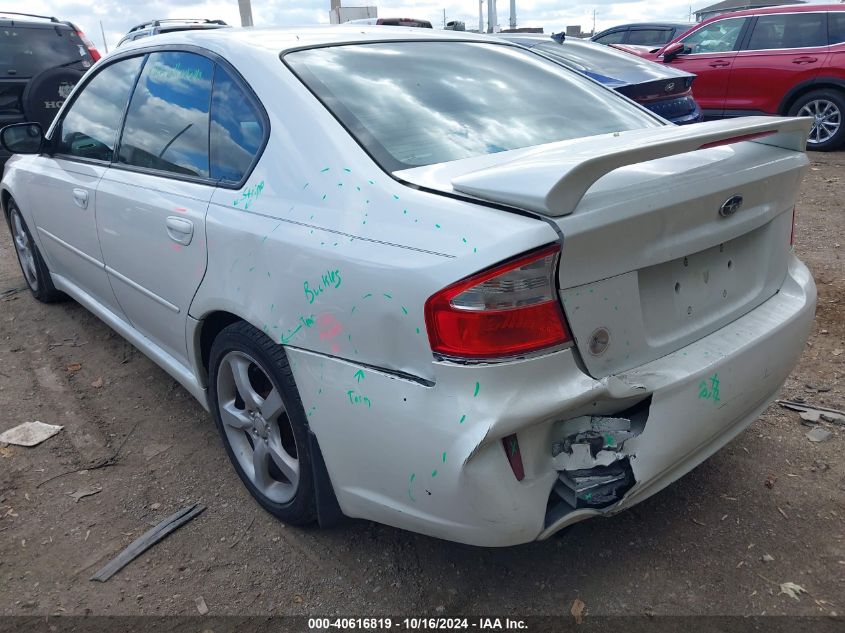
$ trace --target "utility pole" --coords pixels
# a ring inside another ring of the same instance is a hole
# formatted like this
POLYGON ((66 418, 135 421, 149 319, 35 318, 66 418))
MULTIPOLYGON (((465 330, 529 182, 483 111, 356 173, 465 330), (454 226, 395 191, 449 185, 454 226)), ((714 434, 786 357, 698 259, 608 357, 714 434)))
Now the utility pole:
POLYGON ((108 52, 108 46, 106 40, 102 21, 100 19, 99 24, 100 22, 101 33, 103 41, 105 53, 107 54, 108 52))
POLYGON ((493 33, 498 23, 497 12, 496 0, 488 0, 488 33, 493 33))
POLYGON ((483 23, 483 0, 478 0, 479 12, 479 25, 478 30, 479 34, 484 32, 483 23))
POLYGON ((253 22, 251 10, 251 0, 238 0, 241 22, 241 26, 245 27, 249 27, 253 26, 253 22))
POLYGON ((593 13, 593 20, 592 31, 591 36, 596 34, 596 11, 594 8, 593 13))
POLYGON ((444 7, 443 12, 443 27, 445 30, 446 22, 446 10, 444 7))
POLYGON ((516 0, 510 0, 510 16, 509 25, 511 29, 517 29, 516 8, 516 0))

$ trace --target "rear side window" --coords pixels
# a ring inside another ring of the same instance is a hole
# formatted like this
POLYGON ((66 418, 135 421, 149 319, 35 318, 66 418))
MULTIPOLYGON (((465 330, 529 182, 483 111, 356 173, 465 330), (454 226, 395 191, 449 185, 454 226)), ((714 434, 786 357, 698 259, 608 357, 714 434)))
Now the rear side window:
POLYGON ((845 43, 845 11, 841 12, 832 12, 828 13, 828 20, 829 40, 830 44, 845 43))
POLYGON ((52 27, 48 28, 0 27, 0 77, 6 78, 19 77, 33 77, 44 70, 63 65, 70 66, 84 62, 90 65, 91 59, 86 47, 74 30, 67 28, 52 27))
POLYGON ((823 13, 794 13, 792 14, 762 15, 758 17, 746 50, 784 49, 822 46, 827 45, 823 13))
POLYGON ((141 66, 142 57, 135 57, 117 62, 106 67, 95 76, 85 85, 64 116, 59 128, 56 153, 77 157, 106 161, 112 161, 119 126, 136 77, 141 66))
POLYGON ((327 47, 295 51, 283 57, 293 70, 387 171, 431 164, 597 134, 659 125, 656 120, 624 100, 581 76, 535 54, 513 46, 464 42, 417 42, 408 41, 327 47))
POLYGON ((604 44, 613 44, 622 43, 626 33, 627 32, 623 30, 619 30, 602 36, 595 39, 594 41, 604 44))
POLYGON ((661 45, 669 41, 670 37, 671 31, 664 29, 635 29, 630 31, 627 43, 633 45, 656 46, 661 45))
POLYGON ((257 107, 243 91, 226 70, 217 65, 215 74, 211 108, 211 178, 237 184, 245 176, 262 145, 264 134, 264 125, 257 107))
POLYGON ((142 72, 131 101, 120 143, 119 162, 123 164, 190 176, 209 178, 209 111, 214 64, 206 58, 191 53, 177 52, 151 53, 142 72))

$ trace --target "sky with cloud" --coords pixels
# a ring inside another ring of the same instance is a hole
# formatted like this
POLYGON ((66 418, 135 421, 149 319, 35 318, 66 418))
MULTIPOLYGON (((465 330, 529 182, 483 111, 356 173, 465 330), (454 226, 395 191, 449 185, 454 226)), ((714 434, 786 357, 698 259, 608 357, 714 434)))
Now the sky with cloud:
MULTIPOLYGON (((240 25, 237 0, 97 0, 93 1, 65 0, 6 0, 3 4, 8 10, 51 15, 77 23, 100 48, 104 44, 99 22, 103 25, 106 41, 110 49, 134 25, 147 20, 159 18, 198 18, 221 19, 233 25, 240 25)), ((594 10, 597 30, 627 22, 650 21, 689 21, 691 12, 711 4, 708 0, 691 3, 684 0, 596 0, 580 3, 551 0, 517 0, 517 26, 543 26, 547 33, 572 25, 579 25, 587 32, 592 28, 594 10)), ((344 0, 343 5, 377 5, 379 17, 412 17, 430 20, 435 28, 442 27, 444 8, 447 20, 464 20, 469 28, 478 27, 478 0, 344 0)), ((289 26, 329 22, 329 0, 251 0, 255 26, 289 26)), ((498 23, 506 29, 509 19, 509 0, 497 0, 498 23)), ((485 27, 487 9, 485 0, 485 27)))

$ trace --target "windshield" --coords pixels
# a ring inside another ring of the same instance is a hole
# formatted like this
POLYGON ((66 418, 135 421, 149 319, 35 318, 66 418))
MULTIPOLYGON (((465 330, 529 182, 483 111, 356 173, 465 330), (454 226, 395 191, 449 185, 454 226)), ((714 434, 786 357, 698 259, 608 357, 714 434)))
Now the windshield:
POLYGON ((539 56, 514 46, 469 42, 402 41, 398 42, 335 46, 295 51, 284 56, 284 60, 383 167, 389 171, 438 163, 580 137, 660 125, 654 117, 581 76, 539 56))
POLYGON ((32 77, 46 69, 62 65, 71 65, 85 60, 90 61, 89 54, 81 39, 70 28, 37 28, 0 26, 0 77, 32 77))

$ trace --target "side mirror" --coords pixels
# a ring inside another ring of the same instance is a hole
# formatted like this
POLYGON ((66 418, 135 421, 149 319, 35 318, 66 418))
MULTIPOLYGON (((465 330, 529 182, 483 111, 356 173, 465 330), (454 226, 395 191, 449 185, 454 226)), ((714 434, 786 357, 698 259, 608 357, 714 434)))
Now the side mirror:
POLYGON ((679 55, 683 53, 685 49, 685 45, 681 42, 676 42, 671 44, 670 44, 664 48, 662 54, 664 63, 670 62, 679 55))
POLYGON ((0 145, 9 152, 15 154, 36 154, 40 153, 44 144, 44 137, 42 128, 39 123, 19 123, 6 126, 0 130, 0 145))

